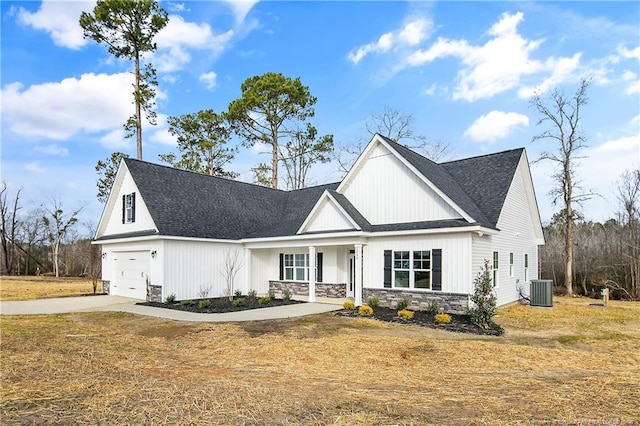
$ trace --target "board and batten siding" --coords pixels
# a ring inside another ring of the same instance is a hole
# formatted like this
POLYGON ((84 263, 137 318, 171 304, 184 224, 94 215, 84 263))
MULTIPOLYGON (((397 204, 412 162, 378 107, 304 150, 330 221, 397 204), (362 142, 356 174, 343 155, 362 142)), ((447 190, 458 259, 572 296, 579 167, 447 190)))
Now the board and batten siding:
POLYGON ((442 249, 442 292, 469 294, 472 288, 471 267, 471 233, 460 233, 436 234, 432 236, 405 236, 370 238, 363 249, 363 287, 368 288, 384 288, 384 250, 402 251, 442 249))
POLYGON ((112 210, 107 223, 103 231, 97 236, 106 235, 114 235, 146 230, 157 229, 144 201, 131 175, 127 172, 123 178, 122 184, 113 201, 112 210), (135 221, 131 223, 122 223, 123 195, 135 193, 135 221))
POLYGON ((238 250, 238 260, 243 263, 235 278, 234 289, 243 289, 246 278, 244 256, 244 248, 239 244, 215 242, 181 241, 177 240, 165 240, 163 252, 158 255, 163 255, 164 271, 164 281, 152 284, 162 285, 163 301, 169 295, 174 294, 177 300, 195 299, 201 297, 200 292, 209 289, 208 297, 221 297, 227 295, 226 282, 224 274, 225 252, 238 250))
MULTIPOLYGON (((498 306, 519 300, 518 289, 521 287, 525 294, 529 294, 529 280, 538 278, 538 246, 536 233, 537 217, 533 216, 531 206, 532 202, 526 183, 529 178, 525 155, 521 159, 506 197, 497 225, 499 233, 488 238, 490 242, 490 249, 486 253, 487 259, 491 261, 493 251, 499 251, 499 269, 498 286, 496 290, 498 306), (528 280, 524 281, 524 256, 526 252, 529 257, 528 280), (509 276, 509 253, 514 253, 514 276, 509 276)), ((476 264, 478 260, 474 255, 474 268, 476 274, 482 264, 476 264)), ((476 249, 477 242, 473 248, 476 249)))
POLYGON ((377 144, 363 160, 359 167, 341 191, 347 198, 371 224, 400 223, 459 218, 459 214, 400 161, 397 157, 381 144, 377 144))
POLYGON ((332 201, 325 197, 320 203, 316 212, 306 225, 302 231, 305 232, 314 232, 329 231, 355 229, 353 225, 344 215, 332 201))

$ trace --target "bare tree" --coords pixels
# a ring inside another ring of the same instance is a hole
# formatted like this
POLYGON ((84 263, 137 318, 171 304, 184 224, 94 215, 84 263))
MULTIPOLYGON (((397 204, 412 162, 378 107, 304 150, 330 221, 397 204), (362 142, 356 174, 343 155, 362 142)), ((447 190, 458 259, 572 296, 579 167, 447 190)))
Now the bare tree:
POLYGON ((548 160, 553 162, 557 170, 553 175, 556 185, 552 192, 555 204, 561 197, 564 210, 565 239, 565 289, 567 295, 573 295, 573 288, 574 220, 575 222, 574 205, 589 198, 594 194, 580 194, 574 193, 576 187, 575 172, 579 151, 584 147, 586 138, 582 133, 580 128, 581 120, 581 108, 588 103, 587 92, 590 82, 587 78, 581 80, 579 87, 570 99, 562 91, 557 88, 552 91, 548 98, 543 98, 539 91, 535 93, 531 101, 531 105, 541 116, 537 125, 547 124, 549 128, 541 133, 533 137, 533 141, 544 139, 552 139, 555 143, 555 149, 551 151, 544 151, 537 161, 548 160))
POLYGON ((224 258, 222 269, 220 272, 224 277, 226 286, 226 291, 230 300, 233 300, 235 278, 240 270, 243 266, 244 260, 242 257, 242 251, 237 249, 226 249, 223 254, 224 258))
POLYGON ((307 187, 307 174, 311 166, 317 163, 325 163, 331 160, 330 155, 333 151, 333 135, 327 135, 317 138, 317 128, 306 122, 306 129, 303 130, 299 129, 291 133, 290 139, 285 145, 284 150, 280 149, 280 160, 284 164, 286 172, 287 189, 300 189, 307 187))
POLYGON ((17 212, 21 208, 19 205, 19 200, 21 189, 16 192, 15 199, 10 207, 8 199, 8 188, 4 181, 0 193, 0 206, 1 222, 2 226, 0 230, 0 240, 2 251, 3 266, 2 271, 3 274, 10 274, 14 272, 15 250, 16 243, 15 239, 18 226, 17 212))
POLYGON ((625 228, 625 235, 622 239, 626 249, 625 255, 628 259, 628 265, 630 276, 630 283, 631 295, 636 298, 640 297, 640 289, 638 284, 640 279, 640 168, 632 171, 627 171, 621 175, 621 179, 618 183, 618 197, 622 210, 620 216, 625 228))
POLYGON ((62 202, 54 198, 49 200, 49 204, 43 207, 45 214, 42 219, 46 230, 47 237, 51 246, 52 251, 54 272, 56 277, 59 277, 59 256, 61 244, 67 234, 78 221, 77 216, 83 208, 74 211, 66 218, 63 209, 62 202))

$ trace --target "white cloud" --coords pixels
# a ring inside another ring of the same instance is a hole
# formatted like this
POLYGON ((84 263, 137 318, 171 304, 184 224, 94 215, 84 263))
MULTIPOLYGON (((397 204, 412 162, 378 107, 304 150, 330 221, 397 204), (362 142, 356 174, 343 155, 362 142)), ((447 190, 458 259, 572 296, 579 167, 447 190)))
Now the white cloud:
POLYGON ((61 157, 65 157, 69 154, 69 150, 67 148, 60 146, 56 144, 45 146, 35 146, 35 150, 46 155, 61 157))
POLYGON ((543 70, 551 70, 551 75, 536 87, 523 87, 518 90, 518 96, 523 99, 529 99, 536 91, 542 94, 566 81, 571 79, 580 64, 581 53, 576 53, 570 58, 563 57, 559 58, 551 57, 544 63, 543 70))
POLYGON ((529 124, 529 118, 525 115, 512 112, 492 111, 475 120, 465 132, 464 136, 469 138, 474 141, 492 143, 499 139, 504 139, 520 127, 527 127, 529 124))
POLYGON ((172 12, 181 12, 187 11, 191 10, 187 8, 186 7, 184 3, 170 3, 172 2, 168 3, 168 7, 167 9, 172 12))
POLYGON ((135 143, 133 139, 125 137, 125 132, 123 128, 117 128, 110 131, 101 137, 99 141, 103 146, 111 150, 118 151, 123 151, 127 149, 132 147, 135 143))
POLYGON ((622 75, 620 79, 628 84, 625 90, 625 94, 630 95, 636 94, 640 93, 640 80, 635 72, 629 70, 625 70, 622 75))
POLYGON ((157 116, 157 125, 149 128, 148 133, 149 134, 148 139, 150 141, 158 144, 167 146, 176 147, 177 143, 176 137, 170 134, 168 130, 168 125, 167 121, 168 117, 166 114, 162 114, 158 113, 157 116))
POLYGON ((634 58, 640 60, 640 46, 637 47, 633 49, 628 49, 622 46, 618 48, 618 53, 623 57, 627 59, 632 59, 634 58))
POLYGON ((81 12, 85 11, 88 12, 92 11, 95 6, 96 1, 65 1, 43 0, 38 10, 32 13, 21 7, 17 10, 17 16, 18 22, 38 30, 43 30, 48 32, 56 45, 73 49, 79 49, 87 43, 83 36, 83 31, 78 22, 81 12))
POLYGON ((20 82, 7 85, 2 89, 3 109, 3 120, 12 132, 21 136, 57 140, 63 140, 81 132, 98 132, 112 129, 123 124, 133 111, 131 91, 132 76, 129 72, 109 75, 88 73, 79 78, 67 78, 61 81, 38 84, 25 88, 20 82))
POLYGON ((173 72, 181 69, 191 60, 190 49, 206 51, 214 57, 220 54, 228 45, 234 34, 234 30, 229 30, 221 34, 215 34, 208 23, 197 24, 192 22, 186 22, 180 15, 170 15, 168 24, 155 37, 158 49, 151 60, 160 72, 173 72))
POLYGON ((32 162, 25 165, 25 170, 32 173, 37 173, 41 174, 46 172, 46 169, 42 167, 39 163, 40 162, 32 162))
POLYGON ((397 47, 411 47, 420 43, 429 37, 433 30, 433 23, 425 18, 417 18, 412 20, 396 31, 384 33, 379 37, 377 41, 366 44, 353 49, 348 53, 347 57, 353 64, 357 64, 368 55, 374 53, 383 53, 388 51, 397 47))
POLYGON ((437 87, 435 83, 434 82, 431 86, 423 91, 423 95, 430 96, 435 95, 437 87))
POLYGON ((247 15, 256 3, 258 3, 258 0, 224 0, 229 4, 233 11, 235 17, 236 23, 243 23, 247 15))
POLYGON ((215 88, 216 87, 216 83, 217 75, 215 72, 211 71, 210 72, 204 73, 199 76, 199 81, 203 82, 207 88, 207 89, 211 90, 215 88))

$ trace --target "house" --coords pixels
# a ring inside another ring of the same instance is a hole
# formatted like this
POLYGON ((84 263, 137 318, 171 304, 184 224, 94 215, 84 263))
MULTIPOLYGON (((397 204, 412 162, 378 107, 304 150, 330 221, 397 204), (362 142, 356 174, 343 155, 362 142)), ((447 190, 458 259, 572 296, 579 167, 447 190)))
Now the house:
POLYGON ((93 242, 102 245, 102 279, 105 293, 159 301, 172 294, 179 300, 227 295, 229 281, 245 294, 252 289, 260 293, 288 290, 313 302, 318 297, 354 298, 356 306, 376 295, 382 304, 393 305, 404 296, 417 308, 434 301, 447 310, 455 313, 466 309, 476 276, 489 260, 499 306, 518 300, 519 291, 538 275, 538 246, 545 243, 526 152, 523 148, 438 164, 380 135, 375 135, 342 181, 288 192, 217 177, 203 175, 132 159, 122 160, 93 242), (224 273, 231 265, 237 274, 224 273))

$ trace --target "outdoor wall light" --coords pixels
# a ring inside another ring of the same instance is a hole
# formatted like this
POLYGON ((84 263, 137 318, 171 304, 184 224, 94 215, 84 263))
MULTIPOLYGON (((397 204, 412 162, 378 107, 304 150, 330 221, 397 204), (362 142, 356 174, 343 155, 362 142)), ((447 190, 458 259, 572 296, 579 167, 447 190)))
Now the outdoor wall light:
POLYGON ((151 251, 151 257, 155 259, 157 255, 157 251, 156 250, 152 250, 154 251, 151 251))

